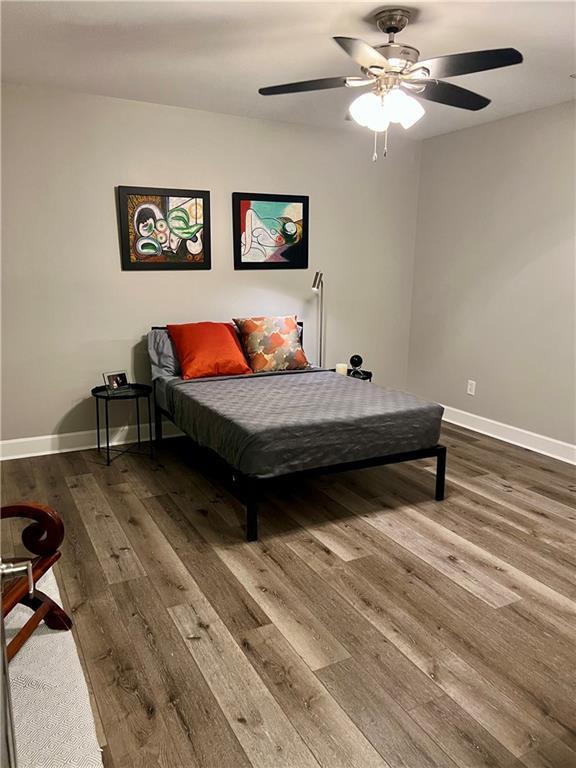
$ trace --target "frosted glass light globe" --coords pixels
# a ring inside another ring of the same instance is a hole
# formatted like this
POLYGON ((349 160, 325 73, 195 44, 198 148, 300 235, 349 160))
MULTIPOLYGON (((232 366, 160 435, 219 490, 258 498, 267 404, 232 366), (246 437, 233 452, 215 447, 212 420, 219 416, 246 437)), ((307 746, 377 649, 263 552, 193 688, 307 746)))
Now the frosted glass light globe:
POLYGON ((353 101, 349 109, 351 117, 360 125, 376 132, 381 132, 386 130, 390 122, 382 98, 374 93, 368 93, 360 96, 353 101))
POLYGON ((394 88, 384 95, 384 106, 391 122, 400 123, 404 129, 408 129, 418 121, 425 114, 425 110, 417 100, 398 88, 394 88))

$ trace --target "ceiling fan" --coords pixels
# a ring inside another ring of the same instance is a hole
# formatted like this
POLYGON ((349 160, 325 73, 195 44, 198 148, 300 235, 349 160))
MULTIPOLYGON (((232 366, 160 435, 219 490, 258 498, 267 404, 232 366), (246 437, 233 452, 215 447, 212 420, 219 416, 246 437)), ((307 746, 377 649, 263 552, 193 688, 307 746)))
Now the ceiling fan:
POLYGON ((370 87, 370 91, 356 98, 349 107, 351 119, 375 132, 375 160, 376 156, 376 134, 387 131, 390 123, 400 123, 406 130, 424 115, 424 109, 418 100, 432 101, 467 110, 481 110, 490 103, 490 99, 441 79, 513 65, 523 62, 522 54, 513 48, 504 48, 447 55, 420 61, 420 52, 412 46, 395 42, 395 36, 406 27, 415 12, 405 9, 392 8, 379 11, 374 18, 377 28, 388 35, 388 43, 372 47, 360 39, 345 37, 334 37, 335 42, 360 66, 363 76, 331 77, 259 88, 260 95, 273 95, 330 89, 343 87, 358 88, 370 87))

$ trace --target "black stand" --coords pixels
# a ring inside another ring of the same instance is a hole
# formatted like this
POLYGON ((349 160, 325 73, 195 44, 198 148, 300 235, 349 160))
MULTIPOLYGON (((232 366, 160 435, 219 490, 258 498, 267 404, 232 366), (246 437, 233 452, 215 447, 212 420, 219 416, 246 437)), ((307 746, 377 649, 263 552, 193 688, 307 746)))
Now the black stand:
POLYGON ((91 394, 95 398, 96 404, 97 444, 98 452, 101 452, 100 417, 100 400, 104 400, 105 406, 106 461, 108 467, 111 463, 111 451, 117 452, 120 456, 123 453, 134 452, 130 449, 118 449, 110 447, 109 420, 109 402, 113 400, 136 400, 137 428, 137 441, 139 448, 141 445, 140 398, 146 398, 147 404, 148 421, 150 430, 150 457, 153 457, 153 449, 152 426, 150 396, 153 390, 149 385, 141 384, 132 384, 125 388, 110 391, 107 387, 103 386, 93 388, 91 394))

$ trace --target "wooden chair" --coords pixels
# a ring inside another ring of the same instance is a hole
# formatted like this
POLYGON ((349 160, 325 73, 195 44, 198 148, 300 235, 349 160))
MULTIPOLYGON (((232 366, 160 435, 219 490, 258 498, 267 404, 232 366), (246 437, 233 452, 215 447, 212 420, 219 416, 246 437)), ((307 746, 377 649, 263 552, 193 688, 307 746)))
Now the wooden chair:
MULTIPOLYGON (((33 521, 23 529, 21 536, 23 544, 32 555, 32 570, 34 585, 57 561, 61 555, 59 548, 64 536, 64 525, 59 515, 50 507, 30 502, 3 506, 0 510, 0 519, 23 518, 33 521)), ((7 657, 9 662, 43 620, 50 629, 69 630, 72 625, 71 620, 61 607, 47 595, 34 587, 32 594, 29 593, 28 579, 25 575, 3 580, 2 589, 2 614, 5 618, 17 604, 25 605, 33 611, 32 616, 7 645, 7 657)))

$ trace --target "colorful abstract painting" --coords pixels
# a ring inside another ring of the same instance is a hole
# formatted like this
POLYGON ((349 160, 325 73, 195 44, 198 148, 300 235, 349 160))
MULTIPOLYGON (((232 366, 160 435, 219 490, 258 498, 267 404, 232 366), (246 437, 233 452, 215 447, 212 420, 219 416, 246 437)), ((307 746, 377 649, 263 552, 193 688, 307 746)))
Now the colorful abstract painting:
POLYGON ((299 196, 233 193, 234 250, 235 269, 306 269, 308 265, 308 196, 299 196))
POLYGON ((118 203, 120 219, 122 262, 123 269, 210 269, 210 197, 208 191, 160 189, 129 187, 118 187, 118 203))

